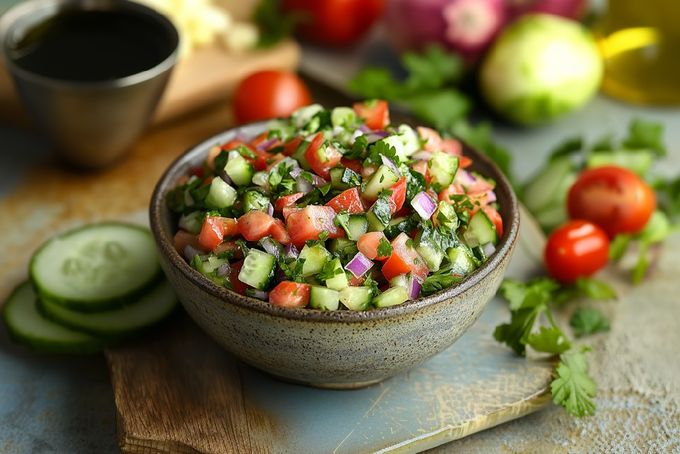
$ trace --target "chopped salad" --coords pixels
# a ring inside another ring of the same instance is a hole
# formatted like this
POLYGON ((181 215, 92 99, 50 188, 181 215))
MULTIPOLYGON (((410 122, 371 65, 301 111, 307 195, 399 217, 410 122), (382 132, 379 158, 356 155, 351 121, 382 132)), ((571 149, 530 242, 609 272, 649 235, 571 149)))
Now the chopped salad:
POLYGON ((504 230, 494 191, 495 182, 467 169, 473 161, 463 154, 461 143, 454 139, 446 139, 430 128, 391 124, 387 102, 378 100, 328 110, 317 104, 304 107, 288 118, 271 121, 266 131, 256 137, 237 137, 210 150, 203 165, 193 169, 167 196, 167 202, 179 219, 173 245, 192 267, 216 284, 281 307, 308 307, 324 310, 360 310, 393 306, 454 286, 481 265, 493 252, 504 230))

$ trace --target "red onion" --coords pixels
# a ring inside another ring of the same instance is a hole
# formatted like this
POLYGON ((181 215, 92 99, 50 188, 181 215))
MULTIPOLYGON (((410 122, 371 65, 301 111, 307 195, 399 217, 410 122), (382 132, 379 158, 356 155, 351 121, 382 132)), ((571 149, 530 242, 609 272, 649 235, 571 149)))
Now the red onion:
POLYGON ((407 290, 411 299, 416 299, 419 297, 421 288, 421 284, 417 278, 411 275, 411 276, 409 280, 409 286, 407 290))
POLYGON ((263 151, 267 151, 273 144, 277 143, 278 139, 277 138, 273 138, 265 141, 261 143, 256 146, 257 149, 263 151))
POLYGON ((437 206, 430 196, 425 192, 421 192, 414 196, 410 203, 414 209, 423 219, 428 220, 436 210, 437 206))
POLYGON ((429 151, 422 150, 413 154, 412 157, 415 160, 424 160, 429 161, 431 157, 432 153, 429 151))
POLYGON ((486 200, 489 204, 490 203, 496 202, 497 198, 495 192, 491 190, 486 192, 486 200))
POLYGON ((246 295, 249 296, 265 301, 269 300, 268 299, 268 292, 256 289, 247 289, 246 291, 246 295))
POLYGON ((258 186, 266 189, 269 187, 268 178, 268 174, 269 173, 260 171, 261 172, 257 172, 253 175, 252 182, 252 183, 258 186))
POLYGON ((231 268, 229 262, 225 262, 225 263, 219 266, 216 272, 217 276, 223 277, 229 275, 231 271, 231 268))
POLYGON ((278 259, 281 253, 281 249, 279 244, 275 242, 276 241, 269 237, 264 238, 259 241, 265 252, 274 256, 278 259))
POLYGON ((483 245, 482 249, 486 257, 490 257, 495 251, 496 250, 495 246, 491 243, 486 243, 488 244, 483 245))
POLYGON ((471 173, 465 170, 459 169, 456 174, 455 178, 455 182, 461 184, 465 186, 470 186, 476 184, 477 180, 471 173))
POLYGON ((296 178, 300 176, 302 174, 303 170, 302 168, 296 167, 297 168, 293 168, 289 173, 292 178, 296 178))
POLYGON ((310 173, 312 177, 313 183, 316 187, 320 187, 326 185, 328 182, 323 178, 315 174, 310 172, 310 173))
POLYGON ((371 132, 372 130, 367 126, 363 124, 357 129, 363 133, 365 134, 371 132))
POLYGON ((382 163, 396 174, 397 176, 401 176, 401 173, 399 169, 394 162, 390 159, 383 155, 380 155, 382 163))
POLYGON ((310 192, 314 189, 314 186, 308 181, 304 178, 300 176, 299 175, 296 179, 295 177, 296 185, 296 191, 299 192, 306 194, 310 192))
POLYGON ((274 212, 274 208, 272 204, 270 203, 269 202, 267 210, 267 214, 270 216, 273 216, 274 212))
POLYGON ((287 257, 290 258, 297 259, 299 255, 299 251, 298 250, 293 244, 290 244, 285 246, 285 252, 287 257))
POLYGON ((373 262, 360 252, 358 252, 353 258, 346 266, 346 269, 350 271, 354 276, 358 278, 365 274, 373 265, 373 262))
POLYGON ((190 245, 186 245, 183 251, 184 258, 185 257, 190 263, 192 261, 194 256, 203 254, 203 252, 196 248, 190 245))
POLYGON ((372 131, 374 132, 367 133, 365 136, 368 143, 370 144, 378 141, 389 136, 389 133, 385 131, 372 131))

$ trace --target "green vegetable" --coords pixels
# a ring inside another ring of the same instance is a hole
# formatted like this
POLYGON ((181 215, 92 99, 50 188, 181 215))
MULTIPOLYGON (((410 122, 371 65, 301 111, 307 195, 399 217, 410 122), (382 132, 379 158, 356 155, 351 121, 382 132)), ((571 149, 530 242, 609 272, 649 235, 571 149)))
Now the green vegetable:
POLYGON ((555 404, 563 406, 570 414, 580 417, 589 415, 593 415, 596 408, 592 400, 595 395, 597 390, 597 386, 593 379, 588 375, 588 367, 585 355, 587 349, 582 348, 578 350, 571 350, 560 355, 560 362, 556 369, 557 378, 555 378, 551 384, 551 390, 555 404))
POLYGON ((576 337, 580 337, 603 331, 608 331, 610 328, 609 322, 599 310, 591 308, 578 308, 573 314, 570 320, 570 325, 572 328, 576 337))
POLYGON ((494 43, 481 68, 481 88, 486 99, 493 108, 508 119, 520 124, 531 125, 545 123, 579 108, 595 94, 599 86, 603 71, 603 65, 596 43, 588 31, 576 22, 550 15, 527 15, 508 26, 494 43))

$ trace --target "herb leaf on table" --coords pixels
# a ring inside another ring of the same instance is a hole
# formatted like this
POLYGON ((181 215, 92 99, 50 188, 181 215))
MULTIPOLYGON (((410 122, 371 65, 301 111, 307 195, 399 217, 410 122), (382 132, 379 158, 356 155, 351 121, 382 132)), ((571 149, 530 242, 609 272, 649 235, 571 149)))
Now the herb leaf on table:
POLYGON ((570 320, 570 324, 577 338, 599 332, 607 331, 611 328, 608 319, 598 310, 593 308, 578 308, 573 314, 570 320))
POLYGON ((559 363, 556 368, 556 377, 551 384, 551 390, 554 403, 563 407, 571 414, 578 417, 593 415, 596 408, 595 404, 592 399, 594 398, 597 390, 597 386, 595 382, 588 373, 588 365, 585 353, 589 350, 586 348, 573 349, 561 354, 559 363))

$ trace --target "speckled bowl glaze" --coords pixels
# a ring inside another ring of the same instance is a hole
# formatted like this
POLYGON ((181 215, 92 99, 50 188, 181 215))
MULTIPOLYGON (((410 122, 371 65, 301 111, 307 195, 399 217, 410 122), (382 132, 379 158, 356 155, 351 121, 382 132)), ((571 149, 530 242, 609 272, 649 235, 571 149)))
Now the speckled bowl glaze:
POLYGON ((265 130, 265 123, 257 123, 233 129, 217 135, 190 149, 172 164, 156 186, 150 205, 150 224, 160 253, 161 265, 185 309, 200 327, 224 348, 252 366, 289 381, 325 388, 356 388, 376 383, 414 367, 450 346, 474 323, 499 286, 512 254, 519 228, 519 213, 516 198, 506 178, 486 157, 468 148, 464 151, 475 160, 473 169, 496 180, 496 191, 505 228, 504 235, 490 259, 460 284, 436 294, 397 306, 360 312, 342 310, 329 312, 303 308, 285 309, 234 292, 216 285, 191 268, 173 247, 172 239, 178 222, 165 203, 165 195, 190 168, 200 164, 212 146, 228 141, 238 134, 253 136, 265 130))

